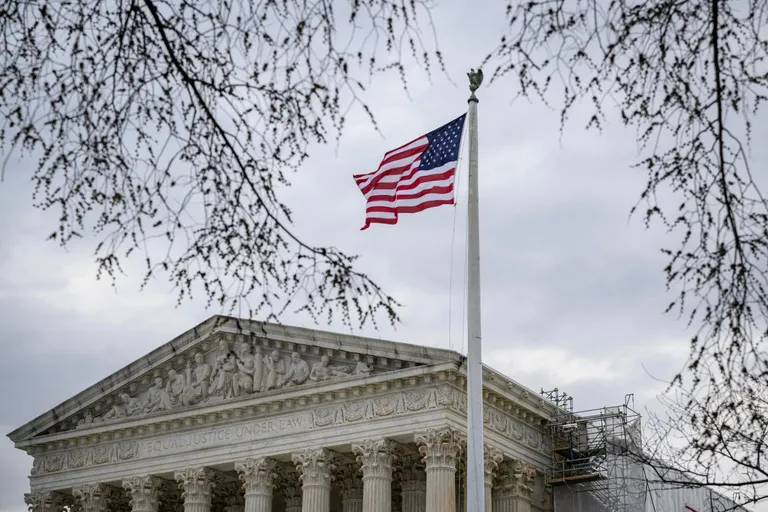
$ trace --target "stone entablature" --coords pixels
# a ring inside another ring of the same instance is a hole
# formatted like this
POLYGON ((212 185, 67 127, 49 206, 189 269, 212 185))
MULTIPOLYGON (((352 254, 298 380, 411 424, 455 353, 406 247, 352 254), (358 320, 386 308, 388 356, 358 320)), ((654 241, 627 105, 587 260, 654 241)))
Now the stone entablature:
MULTIPOLYGON (((179 512, 182 508, 187 512, 274 512, 273 497, 280 497, 276 510, 283 512, 457 512, 465 508, 459 505, 465 497, 457 488, 462 487, 463 469, 462 458, 466 448, 466 435, 461 431, 445 425, 418 430, 395 441, 391 436, 378 434, 353 441, 346 452, 320 445, 299 446, 281 454, 281 446, 271 445, 274 456, 238 456, 215 469, 206 464, 189 460, 173 471, 163 470, 160 477, 149 467, 136 468, 139 473, 125 478, 99 473, 87 484, 60 482, 55 490, 33 490, 24 497, 32 512, 65 512, 65 508, 87 512, 179 512)), ((536 482, 543 482, 535 466, 523 460, 505 457, 491 445, 486 444, 484 454, 486 501, 485 512, 500 511, 530 512, 552 510, 546 494, 536 493, 536 482)))
MULTIPOLYGON (((33 481, 40 477, 61 473, 171 457, 223 447, 234 447, 304 433, 441 410, 451 414, 457 424, 466 416, 465 378, 454 364, 445 363, 431 367, 416 368, 369 378, 363 386, 343 381, 331 382, 319 387, 283 391, 283 395, 251 397, 234 403, 224 403, 199 409, 194 408, 168 416, 150 417, 128 423, 94 424, 90 428, 40 437, 18 445, 34 456, 33 481)), ((534 458, 546 458, 540 426, 541 418, 535 419, 530 412, 524 412, 514 403, 488 399, 497 396, 489 392, 484 410, 484 422, 489 434, 496 434, 513 444, 522 446, 520 452, 531 451, 534 458)))

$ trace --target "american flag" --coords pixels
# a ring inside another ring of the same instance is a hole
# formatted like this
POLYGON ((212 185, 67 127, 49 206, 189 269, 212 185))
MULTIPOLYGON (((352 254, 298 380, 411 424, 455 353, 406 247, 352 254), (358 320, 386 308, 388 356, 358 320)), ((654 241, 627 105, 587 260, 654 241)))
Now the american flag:
POLYGON ((355 175, 354 179, 367 201, 365 224, 361 229, 367 229, 372 223, 397 224, 399 214, 414 213, 445 204, 454 204, 454 180, 465 118, 465 114, 431 132, 386 153, 377 170, 371 173, 355 175))

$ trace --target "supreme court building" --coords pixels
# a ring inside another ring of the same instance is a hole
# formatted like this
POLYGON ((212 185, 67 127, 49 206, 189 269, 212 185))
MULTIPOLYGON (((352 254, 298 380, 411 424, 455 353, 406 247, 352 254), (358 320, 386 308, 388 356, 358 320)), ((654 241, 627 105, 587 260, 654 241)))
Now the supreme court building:
MULTIPOLYGON (((453 351, 224 317, 216 315, 9 434, 16 447, 34 457, 26 501, 32 512, 86 511, 189 512, 452 512, 462 509, 465 489, 466 397, 465 357, 453 351)), ((487 368, 484 374, 485 472, 486 510, 497 512, 552 511, 552 493, 545 488, 544 477, 551 453, 542 427, 555 413, 555 405, 504 375, 487 368)))

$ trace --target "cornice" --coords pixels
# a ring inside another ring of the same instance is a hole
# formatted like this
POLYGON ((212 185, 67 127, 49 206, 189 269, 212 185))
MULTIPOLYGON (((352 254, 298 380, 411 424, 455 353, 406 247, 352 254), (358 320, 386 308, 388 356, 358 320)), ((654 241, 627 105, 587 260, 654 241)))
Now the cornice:
MULTIPOLYGON (((456 389, 465 399, 466 379, 456 363, 442 363, 437 365, 416 367, 360 379, 348 379, 307 387, 248 396, 222 403, 189 408, 172 413, 149 415, 133 420, 110 424, 104 423, 85 428, 42 436, 16 443, 16 447, 34 455, 72 448, 117 441, 125 441, 163 434, 178 433, 202 427, 213 427, 240 420, 261 419, 288 412, 308 410, 342 401, 375 396, 400 390, 406 391, 432 385, 447 384, 456 389)), ((512 398, 503 396, 492 390, 484 390, 485 399, 488 404, 509 414, 524 423, 538 429, 546 419, 533 409, 528 409, 512 398)))

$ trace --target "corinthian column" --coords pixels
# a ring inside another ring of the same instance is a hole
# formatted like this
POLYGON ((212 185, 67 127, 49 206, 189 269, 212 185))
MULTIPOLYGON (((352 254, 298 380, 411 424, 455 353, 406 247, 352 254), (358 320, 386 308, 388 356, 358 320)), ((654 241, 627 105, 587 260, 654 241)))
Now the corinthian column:
POLYGON ((174 476, 182 489, 182 497, 184 501, 184 512, 210 512, 212 492, 214 485, 212 480, 214 476, 214 471, 207 468, 198 468, 196 469, 188 468, 181 471, 177 471, 174 476))
POLYGON ((87 484, 73 490, 73 497, 80 503, 83 512, 106 512, 112 507, 110 506, 117 493, 114 487, 104 484, 87 484))
POLYGON ((419 451, 424 458, 426 469, 426 512, 456 512, 455 480, 456 460, 461 451, 463 437, 459 432, 448 427, 440 430, 430 429, 425 433, 415 436, 415 441, 419 446, 419 451))
POLYGON ((293 454, 292 459, 300 475, 300 480, 302 484, 302 512, 330 512, 330 491, 332 478, 332 473, 335 468, 331 451, 324 448, 314 450, 308 449, 301 453, 293 454))
POLYGON ((66 505, 71 505, 71 496, 54 491, 48 491, 44 492, 39 491, 31 493, 24 494, 24 500, 29 512, 59 512, 63 511, 66 505))
POLYGON ((212 498, 211 509, 226 512, 245 512, 245 498, 243 494, 244 490, 243 482, 237 481, 218 479, 214 481, 215 485, 215 493, 212 498))
POLYGON ((272 512, 273 490, 276 476, 275 471, 276 464, 272 459, 266 458, 257 459, 249 458, 244 461, 235 464, 235 469, 238 473, 241 481, 245 490, 245 512, 272 512))
POLYGON ((131 507, 133 512, 157 512, 159 505, 159 498, 163 481, 157 477, 149 475, 144 476, 136 476, 131 479, 123 481, 122 486, 129 494, 131 507))
POLYGON ((424 512, 426 509, 426 475, 424 466, 421 455, 407 455, 402 460, 401 480, 402 502, 402 512, 424 512))
POLYGON ((515 501, 516 507, 512 510, 515 512, 531 512, 531 504, 533 495, 536 473, 536 469, 532 464, 517 460, 514 465, 515 493, 516 497, 515 501))
POLYGON ((387 439, 374 440, 368 439, 360 443, 352 444, 352 452, 357 455, 357 461, 362 465, 363 481, 363 512, 392 512, 392 498, 391 494, 392 480, 392 470, 394 443, 387 439))
POLYGON ((359 471, 359 467, 355 464, 343 466, 339 471, 338 477, 335 480, 339 488, 342 502, 342 512, 363 512, 363 482, 359 471))
POLYGON ((492 491, 494 478, 499 467, 503 460, 501 452, 486 445, 484 448, 484 488, 485 496, 484 500, 485 508, 485 512, 493 512, 492 491))
POLYGON ((302 512, 302 498, 301 496, 302 492, 300 483, 297 475, 294 473, 288 476, 293 477, 295 474, 295 478, 285 479, 283 481, 283 494, 285 505, 286 505, 285 512, 302 512))
POLYGON ((498 484, 493 495, 493 512, 530 512, 533 488, 536 472, 534 465, 521 461, 507 461, 500 465, 498 484))

